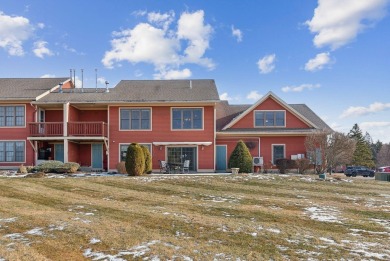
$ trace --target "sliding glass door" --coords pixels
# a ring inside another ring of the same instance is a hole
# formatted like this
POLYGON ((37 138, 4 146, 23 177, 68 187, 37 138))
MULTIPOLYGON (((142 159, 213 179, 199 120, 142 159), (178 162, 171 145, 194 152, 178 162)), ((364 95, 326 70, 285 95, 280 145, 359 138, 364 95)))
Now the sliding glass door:
POLYGON ((168 147, 167 150, 168 155, 167 159, 169 163, 182 163, 186 160, 190 160, 190 165, 189 169, 192 171, 196 171, 197 169, 197 148, 195 147, 168 147))

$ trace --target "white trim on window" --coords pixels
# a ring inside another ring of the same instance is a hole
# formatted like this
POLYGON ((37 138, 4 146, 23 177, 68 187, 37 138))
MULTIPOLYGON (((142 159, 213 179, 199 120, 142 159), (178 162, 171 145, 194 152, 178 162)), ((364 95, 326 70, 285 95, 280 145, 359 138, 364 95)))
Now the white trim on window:
POLYGON ((25 163, 27 162, 26 155, 27 157, 26 153, 27 155, 26 146, 26 140, 0 140, 0 142, 23 142, 24 144, 24 161, 15 161, 11 162, 9 161, 0 161, 1 166, 2 165, 12 163, 10 164, 19 163, 25 163))
POLYGON ((283 146, 283 158, 286 158, 286 144, 271 144, 271 150, 272 160, 272 164, 275 164, 274 157, 274 147, 277 146, 283 146))
MULTIPOLYGON (((27 122, 26 115, 27 117, 26 108, 26 104, 0 104, 1 107, 24 107, 24 124, 20 126, 0 126, 0 128, 4 129, 5 128, 26 128, 26 120, 27 122)), ((4 124, 6 120, 7 119, 4 119, 4 124)), ((14 118, 16 116, 15 114, 14 118)))
POLYGON ((153 111, 152 107, 119 107, 118 110, 118 130, 121 131, 152 131, 152 122, 153 122, 152 118, 153 111), (123 109, 132 110, 136 110, 149 109, 150 111, 150 118, 149 129, 122 129, 121 126, 121 110, 123 109))
POLYGON ((253 124, 254 128, 275 128, 286 127, 286 110, 254 110, 253 113, 253 124), (274 126, 265 126, 267 125, 261 126, 257 126, 256 123, 256 112, 283 112, 284 114, 284 125, 275 125, 276 121, 274 124, 274 126))
POLYGON ((170 110, 170 127, 171 131, 203 131, 205 126, 204 125, 204 111, 205 111, 204 107, 171 107, 170 110), (201 109, 202 111, 202 128, 198 129, 174 129, 173 126, 173 109, 201 109))

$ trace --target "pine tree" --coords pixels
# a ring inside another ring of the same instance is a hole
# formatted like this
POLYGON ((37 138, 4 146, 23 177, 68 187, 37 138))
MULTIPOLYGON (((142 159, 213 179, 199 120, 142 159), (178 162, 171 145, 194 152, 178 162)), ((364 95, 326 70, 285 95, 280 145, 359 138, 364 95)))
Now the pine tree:
POLYGON ((362 132, 358 125, 359 124, 354 124, 353 128, 349 132, 348 136, 356 140, 356 148, 353 155, 352 164, 355 165, 359 165, 369 167, 375 167, 375 163, 374 162, 371 148, 368 142, 367 141, 367 135, 363 136, 362 132))
POLYGON ((131 143, 133 144, 130 144, 127 150, 126 160, 125 164, 127 173, 131 176, 139 176, 144 174, 145 166, 145 159, 143 151, 140 145, 136 143, 131 143))
POLYGON ((252 171, 252 157, 245 143, 241 140, 237 143, 237 144, 231 155, 229 159, 229 168, 239 168, 240 173, 251 173, 252 171))

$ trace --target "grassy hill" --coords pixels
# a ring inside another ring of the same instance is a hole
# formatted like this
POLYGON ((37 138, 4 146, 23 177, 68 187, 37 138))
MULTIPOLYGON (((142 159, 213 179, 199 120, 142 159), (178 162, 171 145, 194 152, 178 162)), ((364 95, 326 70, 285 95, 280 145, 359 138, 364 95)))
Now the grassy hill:
POLYGON ((270 175, 190 176, 105 177, 52 179, 46 178, 33 179, 23 178, 0 178, 0 260, 188 260, 259 260, 263 259, 284 260, 309 259, 316 260, 361 259, 390 260, 390 183, 361 178, 317 180, 315 176, 270 175))

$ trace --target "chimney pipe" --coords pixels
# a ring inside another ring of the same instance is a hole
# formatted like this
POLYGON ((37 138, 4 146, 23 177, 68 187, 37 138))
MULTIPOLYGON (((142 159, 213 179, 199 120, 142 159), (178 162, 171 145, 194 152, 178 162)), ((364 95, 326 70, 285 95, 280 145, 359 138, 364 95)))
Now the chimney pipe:
POLYGON ((97 92, 97 70, 95 67, 95 92, 97 92))
POLYGON ((73 80, 74 84, 74 88, 76 88, 76 80, 75 71, 77 70, 73 69, 73 76, 74 76, 73 80))
POLYGON ((192 80, 190 80, 190 89, 192 89, 192 80))
POLYGON ((62 87, 63 85, 62 81, 60 84, 59 82, 59 93, 63 93, 62 87))
POLYGON ((109 82, 107 81, 105 81, 106 87, 106 91, 104 92, 108 93, 109 91, 108 86, 109 82))
POLYGON ((84 92, 83 87, 83 69, 81 69, 81 86, 82 92, 84 92))

